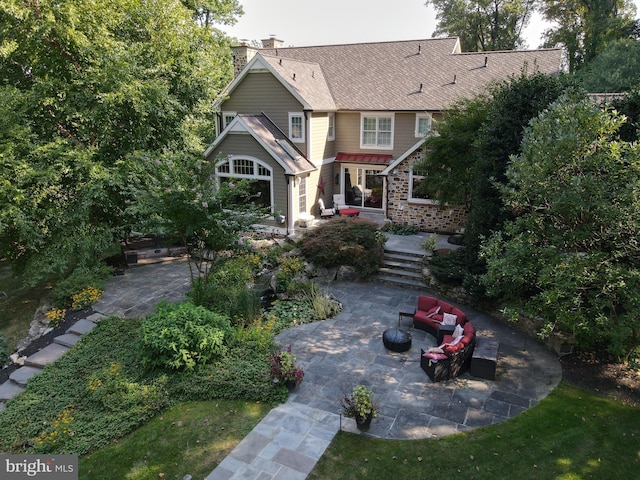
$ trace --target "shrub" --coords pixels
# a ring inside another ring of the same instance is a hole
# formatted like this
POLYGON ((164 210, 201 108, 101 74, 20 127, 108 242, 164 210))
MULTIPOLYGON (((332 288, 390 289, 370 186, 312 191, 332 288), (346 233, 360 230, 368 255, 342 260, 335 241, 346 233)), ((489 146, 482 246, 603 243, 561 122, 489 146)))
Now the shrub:
POLYGON ((305 267, 304 262, 299 257, 293 256, 288 256, 281 259, 279 263, 279 266, 276 272, 276 288, 278 293, 286 292, 288 289, 290 284, 296 276, 303 272, 305 267))
POLYGON ((226 351, 225 338, 231 331, 228 318, 210 311, 203 307, 187 302, 178 305, 166 303, 159 305, 154 313, 146 317, 142 323, 143 365, 149 368, 164 368, 172 370, 190 370, 199 365, 205 364, 215 359, 221 358, 226 351))
MULTIPOLYGON (((84 297, 81 292, 89 288, 100 290, 104 289, 105 280, 109 277, 111 270, 106 266, 102 265, 94 268, 80 268, 75 270, 71 275, 57 283, 52 292, 53 303, 60 308, 65 308, 72 307, 74 300, 74 295, 80 294, 83 299, 84 297)), ((92 302, 85 306, 90 306, 92 302)), ((84 306, 77 309, 85 308, 84 306)))
POLYGON ((91 286, 83 288, 79 293, 72 296, 72 304, 71 308, 75 311, 81 310, 89 307, 94 303, 99 300, 102 295, 103 290, 91 286))
POLYGON ((430 259, 428 266, 429 270, 434 277, 445 283, 453 285, 463 285, 468 273, 464 250, 462 248, 447 254, 436 255, 430 259))
POLYGON ((353 266, 358 274, 364 278, 376 273, 381 266, 384 253, 384 243, 386 239, 377 229, 376 225, 372 222, 357 218, 341 217, 325 223, 306 233, 299 244, 303 255, 317 266, 328 267, 347 265, 353 266))
POLYGON ((419 231, 418 227, 413 225, 406 225, 395 223, 388 223, 383 226, 382 230, 391 234, 400 235, 410 235, 417 234, 419 231))
POLYGON ((65 317, 66 313, 66 309, 51 309, 44 314, 49 321, 49 326, 57 327, 60 323, 65 317))

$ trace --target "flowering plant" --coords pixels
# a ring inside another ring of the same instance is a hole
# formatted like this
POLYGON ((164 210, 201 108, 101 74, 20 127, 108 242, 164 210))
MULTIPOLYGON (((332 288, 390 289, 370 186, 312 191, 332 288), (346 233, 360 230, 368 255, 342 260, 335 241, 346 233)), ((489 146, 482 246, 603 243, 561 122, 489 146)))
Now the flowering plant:
POLYGON ((340 401, 340 405, 344 416, 348 418, 355 418, 357 422, 363 422, 367 417, 375 418, 377 415, 377 403, 373 399, 373 391, 367 389, 365 385, 358 385, 353 390, 351 394, 345 394, 340 401))
POLYGON ((279 350, 270 357, 271 372, 274 382, 293 382, 297 386, 303 381, 304 373, 302 370, 297 367, 297 360, 295 355, 291 351, 291 347, 290 345, 286 351, 279 350))

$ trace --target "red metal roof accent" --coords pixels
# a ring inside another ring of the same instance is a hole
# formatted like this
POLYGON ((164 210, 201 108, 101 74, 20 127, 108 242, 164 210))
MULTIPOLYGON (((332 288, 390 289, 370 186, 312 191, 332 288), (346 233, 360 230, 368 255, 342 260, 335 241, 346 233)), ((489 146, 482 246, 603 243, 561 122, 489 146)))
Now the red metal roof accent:
POLYGON ((343 152, 339 152, 336 157, 335 162, 344 162, 362 164, 366 164, 389 165, 392 159, 392 155, 388 154, 348 153, 343 152))

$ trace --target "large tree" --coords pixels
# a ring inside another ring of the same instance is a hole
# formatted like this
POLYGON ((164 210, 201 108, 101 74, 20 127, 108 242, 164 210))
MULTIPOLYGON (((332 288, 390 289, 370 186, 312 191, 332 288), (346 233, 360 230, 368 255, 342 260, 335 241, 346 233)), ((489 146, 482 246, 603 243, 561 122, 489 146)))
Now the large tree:
POLYGON ((200 26, 193 18, 193 12, 180 3, 167 0, 103 0, 80 2, 71 0, 28 2, 0 1, 0 110, 7 127, 0 130, 0 255, 9 260, 33 282, 48 274, 65 274, 82 264, 96 260, 107 245, 124 233, 124 186, 129 182, 127 166, 133 151, 160 151, 167 148, 200 153, 213 134, 211 101, 231 77, 232 70, 228 39, 214 30, 200 26))
POLYGON ((586 91, 594 93, 609 92, 617 93, 630 91, 640 86, 640 41, 633 39, 622 39, 611 43, 591 61, 576 72, 576 76, 586 91))
POLYGON ((540 0, 540 10, 545 20, 551 22, 553 26, 544 33, 545 47, 563 46, 567 51, 569 70, 573 72, 605 50, 608 43, 622 38, 627 38, 635 34, 636 24, 633 18, 636 8, 630 0, 540 0))
POLYGON ((525 42, 522 35, 524 29, 528 23, 532 14, 535 0, 427 0, 426 5, 432 5, 436 11, 438 23, 432 36, 459 36, 462 50, 470 52, 481 51, 512 50, 525 46, 525 42))
POLYGON ((625 122, 625 118, 590 101, 566 95, 536 118, 526 130, 519 156, 513 157, 506 174, 508 181, 500 189, 504 203, 513 213, 514 219, 506 223, 504 231, 495 233, 484 246, 483 252, 489 269, 485 279, 487 286, 500 294, 519 310, 542 321, 541 335, 557 331, 575 335, 579 343, 585 346, 606 344, 610 352, 623 356, 637 354, 640 342, 640 258, 638 240, 640 236, 640 145, 618 140, 618 130, 625 122))

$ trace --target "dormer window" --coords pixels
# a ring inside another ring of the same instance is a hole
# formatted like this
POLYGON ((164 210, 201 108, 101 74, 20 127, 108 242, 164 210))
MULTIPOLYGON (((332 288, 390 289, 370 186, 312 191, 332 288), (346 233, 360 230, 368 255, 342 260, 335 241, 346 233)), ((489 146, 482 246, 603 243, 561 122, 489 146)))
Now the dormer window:
POLYGON ((393 149, 393 127, 394 119, 393 115, 385 114, 370 114, 369 113, 361 115, 361 143, 360 148, 389 149, 393 149))
POLYGON ((415 133, 415 137, 424 137, 428 136, 432 128, 432 116, 429 114, 416 114, 415 133))
POLYGON ((289 138, 292 142, 301 143, 305 142, 305 135, 304 114, 296 112, 289 112, 289 138))

